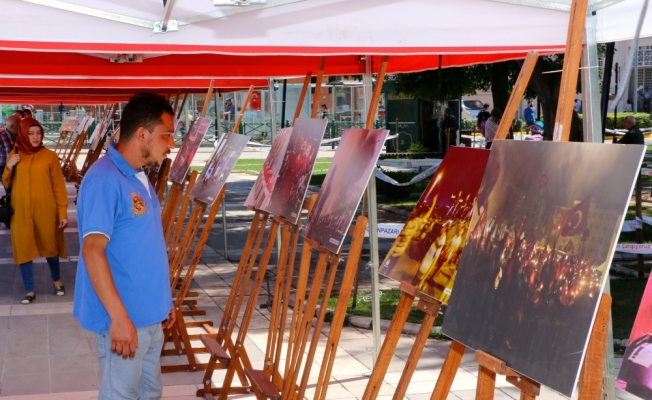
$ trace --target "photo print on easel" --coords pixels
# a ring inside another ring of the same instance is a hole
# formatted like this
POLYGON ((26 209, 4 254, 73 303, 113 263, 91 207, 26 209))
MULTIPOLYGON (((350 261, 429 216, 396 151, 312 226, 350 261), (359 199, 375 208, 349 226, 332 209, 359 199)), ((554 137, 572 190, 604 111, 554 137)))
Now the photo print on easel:
POLYGON ((449 150, 415 207, 401 232, 392 246, 378 273, 398 281, 408 283, 423 293, 445 304, 448 302, 470 222, 472 209, 477 196, 490 152, 487 150, 458 147, 454 146, 449 150))
POLYGON ((190 167, 190 165, 201 143, 211 124, 211 119, 205 118, 196 118, 193 122, 188 133, 184 139, 180 149, 176 156, 169 173, 168 180, 175 183, 182 184, 184 181, 190 167))
POLYGON ((370 178, 389 131, 384 129, 365 129, 349 128, 344 131, 341 139, 326 176, 316 203, 308 219, 302 234, 305 238, 313 240, 326 249, 336 254, 339 252, 350 225, 370 178))
POLYGON ((652 399, 652 280, 648 279, 630 336, 627 348, 625 352, 616 384, 617 387, 643 399, 652 399))
POLYGON ((609 145, 586 143, 534 142, 499 140, 494 142, 477 199, 443 326, 444 334, 471 348, 484 351, 506 363, 508 367, 568 397, 573 396, 609 266, 645 148, 641 146, 609 145))
POLYGON ((283 161, 274 184, 274 188, 268 206, 262 209, 274 215, 279 215, 295 225, 300 215, 302 205, 317 157, 318 151, 328 123, 327 119, 318 119, 300 118, 295 120, 287 147, 284 155, 283 161))
POLYGON ((265 160, 262 168, 244 204, 248 207, 254 207, 261 210, 267 209, 284 159, 286 150, 291 136, 292 128, 284 128, 279 130, 270 150, 265 160))
POLYGON ((215 150, 207 162, 190 194, 191 198, 211 205, 215 200, 226 181, 233 167, 239 158, 247 143, 249 138, 248 136, 232 133, 227 133, 223 137, 215 150))
POLYGON ((60 127, 59 132, 71 132, 75 131, 80 119, 76 116, 68 116, 70 117, 65 117, 60 127))

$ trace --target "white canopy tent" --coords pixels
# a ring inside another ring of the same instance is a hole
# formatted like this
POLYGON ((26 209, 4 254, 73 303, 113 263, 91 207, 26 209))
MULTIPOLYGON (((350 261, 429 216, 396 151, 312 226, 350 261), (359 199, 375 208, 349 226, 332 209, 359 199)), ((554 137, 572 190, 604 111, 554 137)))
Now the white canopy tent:
MULTIPOLYGON (((0 33, 0 78, 59 78, 161 79, 173 76, 199 79, 301 76, 318 65, 318 56, 327 56, 325 74, 359 74, 365 71, 360 55, 390 56, 388 73, 414 71, 437 68, 442 54, 442 67, 487 63, 524 57, 527 51, 536 50, 543 54, 564 52, 571 0, 552 2, 533 0, 267 0, 267 4, 230 7, 215 7, 211 0, 168 0, 167 9, 161 0, 116 0, 112 1, 80 0, 4 0, 0 12, 4 26, 0 33), (155 33, 164 22, 169 30, 163 33, 155 33)), ((632 37, 643 0, 604 0, 595 7, 597 15, 597 41, 604 42, 624 40, 632 37)), ((642 36, 652 36, 652 18, 648 18, 643 27, 642 36)), ((375 56, 371 68, 377 72, 379 61, 375 56)))
MULTIPOLYGON (((371 87, 371 74, 377 72, 381 56, 389 56, 388 73, 407 72, 524 58, 528 51, 535 50, 542 54, 564 53, 569 20, 570 0, 380 0, 267 0, 267 4, 216 8, 211 0, 168 0, 165 7, 162 0, 66 0, 3 0, 0 12, 4 25, 0 32, 0 89, 4 79, 11 82, 43 79, 60 88, 80 79, 96 82, 109 82, 177 79, 260 78, 302 76, 309 70, 316 71, 321 56, 326 56, 325 75, 365 74, 365 91, 371 87)), ((589 13, 594 12, 595 39, 602 43, 632 39, 644 0, 603 0, 591 3, 589 13)), ((652 37, 652 17, 647 16, 640 37, 652 37)), ((374 202, 370 202, 371 232, 375 236, 374 202)), ((376 249, 374 244, 372 256, 374 267, 378 265, 376 249)))

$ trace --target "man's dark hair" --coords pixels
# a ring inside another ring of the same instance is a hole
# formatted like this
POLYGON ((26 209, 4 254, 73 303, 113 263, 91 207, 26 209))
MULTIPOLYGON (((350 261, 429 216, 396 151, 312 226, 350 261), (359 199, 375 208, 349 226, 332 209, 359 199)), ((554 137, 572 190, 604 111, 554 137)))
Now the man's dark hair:
POLYGON ((23 114, 29 114, 27 115, 32 116, 32 111, 28 109, 24 109, 23 112, 23 114))
POLYGON ((162 122, 161 116, 166 113, 174 116, 174 112, 168 101, 162 96, 157 94, 146 92, 139 92, 133 96, 123 110, 120 122, 120 137, 119 141, 126 142, 132 139, 139 127, 144 127, 151 132, 162 122))
POLYGON ((15 109, 14 114, 16 114, 20 115, 21 118, 24 118, 25 116, 25 114, 23 110, 16 110, 15 109))
POLYGON ((500 108, 495 108, 491 111, 490 115, 498 119, 501 119, 502 117, 503 112, 502 111, 500 108))

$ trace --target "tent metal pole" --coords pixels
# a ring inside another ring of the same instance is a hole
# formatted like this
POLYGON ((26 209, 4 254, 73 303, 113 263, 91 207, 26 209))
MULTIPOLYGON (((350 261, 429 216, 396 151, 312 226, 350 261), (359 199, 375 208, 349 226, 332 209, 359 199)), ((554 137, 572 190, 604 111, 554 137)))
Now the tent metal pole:
POLYGON ((271 125, 270 140, 272 144, 277 131, 277 105, 275 99, 274 80, 269 78, 269 106, 271 118, 271 125))
MULTIPOLYGON (((581 68, 582 91, 583 101, 582 105, 583 121, 583 136, 584 142, 603 143, 602 126, 601 104, 598 69, 589 67, 598 67, 597 37, 596 33, 597 19, 595 11, 591 11, 597 2, 596 0, 588 0, 589 11, 586 17, 584 39, 585 46, 582 50, 581 65, 586 68, 581 68)), ((610 315, 603 374, 604 400, 615 400, 615 374, 612 319, 610 315)), ((603 292, 610 294, 610 288, 608 278, 603 292)), ((603 90, 608 90, 608 87, 603 90)))
MULTIPOLYGON (((382 343, 381 339, 380 316, 380 305, 379 278, 378 273, 379 265, 378 242, 377 225, 378 227, 376 187, 375 174, 372 174, 367 187, 367 195, 370 256, 372 312, 373 343, 372 354, 373 365, 375 365, 382 343)), ((365 56, 365 72, 363 76, 363 92, 365 107, 365 113, 369 112, 373 93, 372 70, 372 56, 365 56)), ((365 114, 365 120, 369 119, 365 114)), ((382 85, 382 82, 377 83, 382 85)))
POLYGON ((287 79, 283 80, 282 94, 281 115, 281 128, 285 128, 286 112, 286 104, 287 84, 287 79))
MULTIPOLYGON (((584 142, 602 142, 600 109, 599 84, 598 68, 589 68, 598 66, 597 38, 596 33, 597 18, 593 12, 589 12, 586 19, 584 38, 585 45, 582 51, 581 64, 584 68, 581 69, 582 90, 583 136, 584 142)), ((597 1, 595 0, 589 0, 589 9, 597 1)))
POLYGON ((611 85, 613 65, 613 60, 615 45, 614 41, 607 44, 607 47, 603 71, 603 77, 601 99, 601 131, 602 141, 604 141, 606 124, 606 118, 608 111, 609 96, 611 89, 611 85))

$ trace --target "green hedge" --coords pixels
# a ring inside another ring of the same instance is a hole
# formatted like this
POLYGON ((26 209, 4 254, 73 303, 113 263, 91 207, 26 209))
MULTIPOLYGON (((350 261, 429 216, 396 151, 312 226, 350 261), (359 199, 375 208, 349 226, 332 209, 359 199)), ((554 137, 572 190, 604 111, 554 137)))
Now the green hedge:
MULTIPOLYGON (((628 116, 634 116, 637 122, 637 126, 642 129, 652 127, 652 122, 649 114, 645 113, 620 113, 620 111, 617 115, 617 129, 624 129, 624 118, 628 116)), ((606 120, 606 129, 614 129, 614 113, 608 113, 606 120)), ((579 115, 580 120, 582 120, 583 115, 579 115)))

